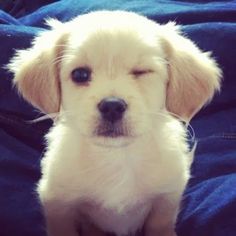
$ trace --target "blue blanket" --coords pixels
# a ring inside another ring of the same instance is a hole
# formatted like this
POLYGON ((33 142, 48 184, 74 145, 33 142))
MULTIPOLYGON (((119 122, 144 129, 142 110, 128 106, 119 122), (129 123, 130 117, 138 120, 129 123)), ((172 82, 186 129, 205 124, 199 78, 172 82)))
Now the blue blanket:
MULTIPOLYGON (((221 93, 216 96, 211 104, 203 109, 192 121, 198 143, 195 159, 192 166, 192 177, 184 194, 183 201, 176 228, 178 235, 185 236, 236 236, 236 230, 236 1, 189 0, 117 0, 113 1, 75 0, 47 1, 43 0, 27 1, 20 0, 14 1, 0 1, 0 59, 0 66, 5 65, 16 49, 28 47, 33 36, 45 27, 43 18, 55 17, 63 21, 67 21, 76 15, 99 9, 119 9, 135 11, 159 22, 164 23, 173 20, 183 25, 183 31, 204 50, 211 51, 223 70, 224 74, 224 79, 221 93)), ((50 126, 51 122, 47 121, 31 124, 27 121, 39 116, 38 112, 19 97, 12 87, 11 82, 11 76, 4 69, 0 69, 0 236, 45 236, 45 226, 38 199, 34 191, 36 183, 40 177, 39 163, 44 146, 43 136, 50 126)))

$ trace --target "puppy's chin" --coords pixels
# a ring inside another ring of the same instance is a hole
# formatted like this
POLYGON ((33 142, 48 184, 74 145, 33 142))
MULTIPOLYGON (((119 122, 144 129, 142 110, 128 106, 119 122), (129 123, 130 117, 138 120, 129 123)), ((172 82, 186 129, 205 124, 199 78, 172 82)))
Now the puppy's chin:
POLYGON ((114 138, 115 137, 103 136, 95 136, 92 138, 92 142, 94 145, 106 148, 121 148, 126 147, 133 143, 135 139, 134 137, 124 136, 118 136, 114 138))

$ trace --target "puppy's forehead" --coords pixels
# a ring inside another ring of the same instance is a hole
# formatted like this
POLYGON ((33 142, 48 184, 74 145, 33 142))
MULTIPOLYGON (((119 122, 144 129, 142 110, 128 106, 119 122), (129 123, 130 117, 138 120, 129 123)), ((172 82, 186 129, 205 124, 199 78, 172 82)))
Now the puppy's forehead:
POLYGON ((157 45, 157 24, 142 16, 133 13, 118 11, 113 12, 105 11, 97 12, 87 14, 77 18, 72 21, 70 26, 75 30, 70 31, 69 46, 74 52, 87 54, 87 56, 101 55, 105 56, 106 55, 119 57, 125 54, 131 54, 134 56, 143 56, 143 54, 155 53, 155 50, 158 50, 157 45))
POLYGON ((93 30, 98 28, 102 29, 111 30, 115 28, 118 29, 118 28, 123 29, 127 28, 131 29, 134 28, 138 28, 141 30, 147 30, 156 28, 158 24, 154 22, 143 16, 139 15, 135 13, 123 11, 95 11, 97 12, 93 12, 83 15, 77 17, 69 23, 70 25, 75 27, 76 26, 86 31, 93 31, 93 30))

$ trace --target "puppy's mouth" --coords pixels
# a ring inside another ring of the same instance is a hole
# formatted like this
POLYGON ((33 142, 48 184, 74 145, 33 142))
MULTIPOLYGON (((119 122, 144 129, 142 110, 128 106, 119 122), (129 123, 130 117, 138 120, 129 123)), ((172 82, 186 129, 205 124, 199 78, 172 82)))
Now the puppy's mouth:
POLYGON ((130 131, 128 127, 125 123, 120 121, 115 123, 106 121, 103 121, 99 123, 94 133, 95 135, 99 137, 112 138, 117 138, 126 137, 130 136, 130 131))

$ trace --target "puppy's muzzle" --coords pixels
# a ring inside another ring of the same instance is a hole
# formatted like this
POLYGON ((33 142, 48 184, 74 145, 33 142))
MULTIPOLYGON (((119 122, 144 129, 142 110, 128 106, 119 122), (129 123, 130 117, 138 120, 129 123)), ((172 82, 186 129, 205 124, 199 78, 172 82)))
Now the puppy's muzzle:
POLYGON ((101 118, 99 124, 96 130, 96 135, 106 137, 110 137, 114 138, 116 137, 127 136, 128 134, 128 128, 125 121, 124 120, 124 115, 126 111, 128 106, 126 102, 122 99, 117 97, 107 97, 100 101, 101 102, 97 105, 101 118))
POLYGON ((109 97, 104 99, 98 104, 98 108, 103 119, 104 120, 108 122, 114 123, 122 119, 125 112, 127 108, 127 106, 126 102, 122 99, 115 97, 109 97))

